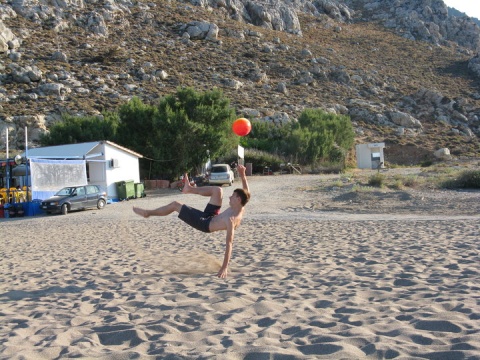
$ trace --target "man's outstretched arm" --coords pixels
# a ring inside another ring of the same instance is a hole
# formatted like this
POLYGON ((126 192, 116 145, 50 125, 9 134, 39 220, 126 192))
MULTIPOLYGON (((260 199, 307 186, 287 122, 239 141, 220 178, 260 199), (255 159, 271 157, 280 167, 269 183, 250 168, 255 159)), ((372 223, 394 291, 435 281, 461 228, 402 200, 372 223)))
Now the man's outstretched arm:
POLYGON ((242 165, 238 165, 237 168, 238 173, 242 181, 242 188, 248 192, 250 192, 246 175, 246 167, 242 165))
POLYGON ((229 219, 227 224, 226 245, 223 264, 217 275, 220 278, 226 278, 228 273, 228 266, 231 258, 233 247, 234 230, 233 219, 229 219))

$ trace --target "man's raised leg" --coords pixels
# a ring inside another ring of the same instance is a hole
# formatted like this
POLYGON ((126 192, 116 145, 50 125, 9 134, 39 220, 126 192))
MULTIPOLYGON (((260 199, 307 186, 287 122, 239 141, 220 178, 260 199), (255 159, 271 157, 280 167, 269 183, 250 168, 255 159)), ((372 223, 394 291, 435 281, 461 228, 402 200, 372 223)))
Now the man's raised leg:
POLYGON ((146 218, 150 216, 165 216, 175 211, 179 213, 183 204, 176 201, 174 201, 166 205, 153 210, 149 210, 140 208, 134 206, 133 211, 137 214, 146 218))
POLYGON ((210 198, 209 203, 213 205, 220 206, 222 205, 223 195, 223 189, 218 186, 214 186, 194 187, 191 185, 187 174, 184 174, 184 185, 182 193, 187 194, 197 194, 203 196, 209 196, 210 198))

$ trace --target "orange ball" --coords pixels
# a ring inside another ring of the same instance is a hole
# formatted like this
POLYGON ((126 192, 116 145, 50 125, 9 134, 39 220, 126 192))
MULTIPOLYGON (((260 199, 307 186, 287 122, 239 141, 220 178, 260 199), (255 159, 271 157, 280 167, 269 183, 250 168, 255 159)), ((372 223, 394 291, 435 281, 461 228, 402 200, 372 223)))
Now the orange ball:
POLYGON ((251 130, 251 124, 249 120, 245 118, 239 118, 233 122, 232 128, 233 132, 239 136, 246 136, 251 130))

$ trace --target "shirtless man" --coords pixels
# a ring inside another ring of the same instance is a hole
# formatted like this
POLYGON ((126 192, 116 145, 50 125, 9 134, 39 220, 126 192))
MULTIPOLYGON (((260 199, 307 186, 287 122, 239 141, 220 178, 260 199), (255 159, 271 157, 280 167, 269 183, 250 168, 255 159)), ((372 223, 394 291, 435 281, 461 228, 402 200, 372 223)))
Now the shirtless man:
POLYGON ((175 211, 179 214, 178 217, 191 226, 203 232, 212 232, 226 230, 226 246, 223 264, 217 275, 219 278, 227 278, 228 266, 232 253, 234 233, 235 229, 240 225, 244 212, 244 207, 250 198, 249 188, 245 172, 246 168, 242 165, 238 165, 237 169, 242 182, 242 188, 235 189, 229 200, 229 208, 220 213, 223 196, 223 189, 217 186, 195 187, 190 184, 187 174, 185 174, 184 181, 184 187, 182 191, 185 194, 196 194, 211 197, 204 211, 202 211, 192 208, 177 201, 174 201, 166 205, 153 210, 149 210, 133 207, 133 211, 137 214, 146 218, 153 216, 165 216, 170 214, 175 211))

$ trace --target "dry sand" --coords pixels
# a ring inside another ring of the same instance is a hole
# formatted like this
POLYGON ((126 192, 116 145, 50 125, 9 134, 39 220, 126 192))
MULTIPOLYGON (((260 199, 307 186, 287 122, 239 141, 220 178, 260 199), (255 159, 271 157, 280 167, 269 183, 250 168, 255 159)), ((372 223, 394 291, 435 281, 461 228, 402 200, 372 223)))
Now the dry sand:
MULTIPOLYGON (((250 177, 252 195, 243 224, 236 232, 229 277, 224 281, 215 276, 223 258, 225 233, 205 234, 191 229, 173 215, 163 218, 142 219, 131 211, 133 205, 152 208, 176 199, 203 208, 206 199, 170 190, 152 192, 145 198, 109 205, 103 211, 91 210, 63 215, 0 220, 1 237, 0 320, 0 359, 57 359, 61 358, 144 359, 480 359, 480 192, 406 191, 382 193, 368 192, 362 193, 319 190, 316 186, 327 177, 319 175, 250 177)), ((231 194, 238 181, 232 187, 224 187, 226 197, 231 194)))

